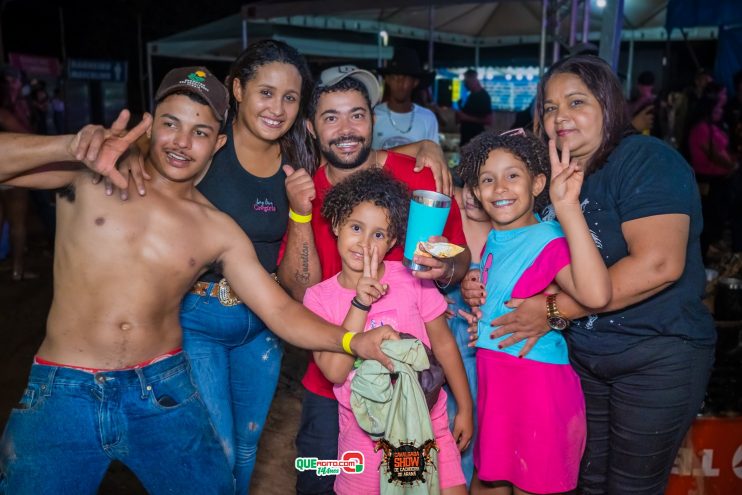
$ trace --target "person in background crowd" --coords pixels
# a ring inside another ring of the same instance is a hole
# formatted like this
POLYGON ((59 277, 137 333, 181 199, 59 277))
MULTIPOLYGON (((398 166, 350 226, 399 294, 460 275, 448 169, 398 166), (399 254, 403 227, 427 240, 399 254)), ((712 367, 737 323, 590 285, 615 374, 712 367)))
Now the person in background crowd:
POLYGON ((387 66, 378 70, 383 75, 385 84, 384 101, 374 107, 373 149, 389 149, 397 146, 424 140, 439 143, 438 122, 434 113, 425 107, 415 104, 412 99, 413 92, 419 87, 427 88, 435 74, 424 70, 416 52, 412 49, 404 47, 395 48, 394 56, 387 66))
POLYGON ((740 215, 730 210, 732 203, 732 176, 739 167, 737 157, 729 151, 729 135, 724 131, 723 111, 727 101, 726 88, 712 81, 706 87, 695 108, 695 113, 692 118, 688 144, 691 163, 693 167, 702 197, 703 221, 703 231, 701 235, 701 249, 703 256, 707 259, 710 246, 721 239, 726 220, 734 218, 735 224, 740 215))
POLYGON ((490 96, 479 81, 477 71, 473 69, 469 69, 464 74, 464 84, 469 93, 468 97, 461 107, 456 113, 457 120, 460 124, 460 129, 461 135, 460 142, 460 146, 463 146, 467 143, 474 137, 484 131, 485 126, 491 124, 492 120, 491 100, 490 96))
POLYGON ((47 119, 49 112, 49 97, 46 88, 45 82, 36 80, 32 87, 30 95, 32 125, 34 133, 43 135, 50 134, 47 119))
POLYGON ((655 76, 651 71, 644 71, 638 76, 636 87, 628 106, 632 126, 638 131, 647 135, 651 134, 655 121, 656 102, 657 96, 654 92, 655 76))
MULTIPOLYGON (((586 401, 588 436, 579 479, 581 494, 663 494, 680 444, 701 407, 713 360, 716 335, 713 319, 702 301, 706 283, 699 242, 702 224, 700 199, 691 168, 675 150, 656 138, 632 134, 621 85, 607 62, 593 56, 576 56, 555 63, 538 85, 538 129, 543 139, 555 139, 560 150, 568 146, 572 157, 586 174, 580 197, 584 215, 609 271, 613 288, 611 303, 597 310, 589 310, 565 293, 557 294, 552 309, 571 323, 567 334, 571 363, 579 375, 586 401)), ((493 337, 512 334, 500 344, 505 347, 525 339, 533 341, 548 332, 546 295, 511 302, 517 309, 491 322, 496 327, 493 337)), ((476 306, 484 301, 484 290, 476 272, 468 274, 462 287, 468 303, 476 306)), ((550 209, 543 218, 554 218, 550 209)))
POLYGON ((696 113, 695 108, 703 94, 704 89, 709 83, 713 81, 713 76, 704 68, 700 68, 696 71, 692 84, 684 89, 675 105, 675 122, 674 126, 675 138, 678 148, 688 161, 690 159, 688 145, 688 139, 691 128, 691 121, 696 113))
POLYGON ((734 94, 729 99, 724 111, 724 117, 730 137, 730 151, 738 155, 742 155, 742 71, 738 71, 733 78, 734 94))
POLYGON ((63 86, 59 85, 55 89, 51 103, 53 115, 53 121, 56 134, 62 134, 66 132, 65 115, 65 106, 63 90, 63 86))
MULTIPOLYGON (((735 94, 730 98, 725 111, 725 119, 727 123, 727 127, 730 137, 730 153, 737 158, 738 162, 742 159, 742 71, 738 71, 734 76, 733 80, 735 94)), ((732 224, 732 251, 742 257, 742 216, 733 213, 731 220, 732 224)), ((742 212, 742 173, 738 170, 734 176, 732 186, 732 201, 731 212, 742 212)))
MULTIPOLYGON (((0 236, 2 235, 4 219, 8 218, 12 265, 11 279, 15 281, 38 278, 38 274, 28 271, 25 266, 26 258, 27 228, 29 201, 29 192, 25 189, 0 185, 0 236)), ((0 69, 0 130, 6 132, 27 133, 32 131, 31 124, 31 113, 28 103, 22 93, 23 89, 22 73, 14 67, 6 66, 0 69)))

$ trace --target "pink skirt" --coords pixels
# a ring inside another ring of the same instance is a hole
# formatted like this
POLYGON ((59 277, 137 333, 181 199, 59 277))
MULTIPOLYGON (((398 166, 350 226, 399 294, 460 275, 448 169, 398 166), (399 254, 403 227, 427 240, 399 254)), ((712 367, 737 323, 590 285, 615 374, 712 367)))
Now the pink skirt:
POLYGON ((586 425, 584 398, 579 379, 571 366, 543 363, 525 358, 521 359, 502 352, 478 349, 476 357, 478 385, 477 405, 478 433, 474 447, 474 460, 479 479, 485 481, 506 481, 523 490, 534 493, 549 493, 569 491, 576 488, 581 458, 585 447, 586 425))
MULTIPOLYGON (((344 387, 335 386, 334 390, 339 400, 339 419, 340 435, 338 441, 338 455, 342 456, 344 452, 351 450, 361 451, 364 455, 365 461, 364 471, 359 474, 349 474, 342 472, 337 476, 334 485, 334 490, 337 495, 378 495, 381 491, 381 476, 379 470, 383 457, 383 451, 374 452, 374 443, 370 438, 360 427, 356 421, 351 410, 345 407, 342 394, 344 387)), ((442 390, 438 401, 431 411, 431 421, 436 442, 440 449, 437 460, 437 472, 440 490, 460 485, 465 486, 466 482, 461 465, 460 453, 451 432, 448 427, 449 423, 446 407, 446 393, 442 390)))

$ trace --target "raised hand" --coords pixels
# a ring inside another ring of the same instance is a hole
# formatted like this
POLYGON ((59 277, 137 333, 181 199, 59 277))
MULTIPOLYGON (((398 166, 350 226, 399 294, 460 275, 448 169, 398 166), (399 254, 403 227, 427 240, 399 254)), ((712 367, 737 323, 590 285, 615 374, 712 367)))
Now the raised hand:
POLYGON ((127 188, 129 182, 116 168, 117 161, 129 148, 139 138, 149 129, 152 121, 151 115, 145 113, 141 122, 127 132, 126 128, 130 115, 127 109, 122 111, 109 130, 99 126, 86 126, 80 130, 70 144, 70 153, 78 160, 84 163, 88 168, 101 175, 109 178, 115 186, 122 189, 127 188))
POLYGON ((580 201, 579 197, 584 178, 584 168, 575 160, 570 160, 570 152, 568 144, 564 142, 560 159, 556 146, 556 140, 549 140, 549 154, 551 166, 551 178, 549 190, 550 199, 555 208, 564 205, 579 205, 580 201))
POLYGON ((380 284, 378 277, 378 268, 379 264, 378 257, 378 251, 375 245, 371 249, 371 253, 364 245, 363 250, 363 256, 363 275, 359 280, 356 289, 356 299, 361 303, 369 306, 385 295, 388 288, 388 284, 380 284))
POLYGON ((283 165, 283 169, 287 177, 285 181, 285 185, 290 207, 296 213, 302 215, 307 215, 311 213, 312 209, 312 201, 316 198, 316 193, 313 179, 306 170, 302 169, 295 170, 291 165, 283 165))

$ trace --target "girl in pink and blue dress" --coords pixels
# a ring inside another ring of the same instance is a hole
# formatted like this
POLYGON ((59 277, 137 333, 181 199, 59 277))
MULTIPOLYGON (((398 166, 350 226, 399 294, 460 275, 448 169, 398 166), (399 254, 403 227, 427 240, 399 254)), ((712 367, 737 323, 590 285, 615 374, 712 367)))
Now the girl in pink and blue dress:
POLYGON ((480 267, 487 298, 479 310, 477 345, 477 410, 478 433, 474 447, 475 476, 472 482, 472 494, 561 493, 576 489, 580 460, 584 449, 586 425, 584 399, 578 377, 569 364, 566 342, 561 332, 569 325, 555 307, 547 307, 552 330, 535 342, 524 342, 508 347, 499 346, 506 336, 494 340, 490 335, 495 329, 488 322, 512 310, 510 301, 526 298, 539 293, 565 291, 589 307, 601 307, 608 303, 611 288, 607 270, 581 212, 579 194, 585 172, 577 164, 570 162, 568 150, 563 150, 561 160, 552 142, 548 151, 538 139, 521 129, 500 135, 488 133, 479 136, 462 150, 460 176, 471 188, 490 219, 492 227, 483 250, 480 267), (544 205, 549 196, 559 221, 542 221, 535 211, 544 205))

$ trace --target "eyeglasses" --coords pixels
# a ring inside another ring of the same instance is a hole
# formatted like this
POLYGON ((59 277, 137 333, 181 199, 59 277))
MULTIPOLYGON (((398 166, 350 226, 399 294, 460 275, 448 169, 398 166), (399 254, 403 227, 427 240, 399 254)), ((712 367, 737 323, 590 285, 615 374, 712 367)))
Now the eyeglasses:
POLYGON ((503 136, 526 136, 526 132, 524 128, 519 128, 511 129, 509 130, 501 133, 497 136, 505 137, 503 136))

